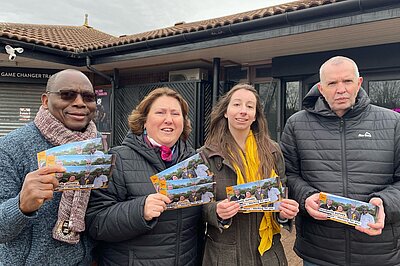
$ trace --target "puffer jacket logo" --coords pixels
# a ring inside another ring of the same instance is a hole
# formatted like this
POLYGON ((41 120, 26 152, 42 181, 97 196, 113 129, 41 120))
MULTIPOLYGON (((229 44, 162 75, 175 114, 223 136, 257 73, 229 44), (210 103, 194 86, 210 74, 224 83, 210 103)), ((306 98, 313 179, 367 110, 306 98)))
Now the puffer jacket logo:
POLYGON ((359 133, 358 136, 360 138, 372 138, 372 137, 371 133, 367 131, 368 132, 363 133, 359 133))

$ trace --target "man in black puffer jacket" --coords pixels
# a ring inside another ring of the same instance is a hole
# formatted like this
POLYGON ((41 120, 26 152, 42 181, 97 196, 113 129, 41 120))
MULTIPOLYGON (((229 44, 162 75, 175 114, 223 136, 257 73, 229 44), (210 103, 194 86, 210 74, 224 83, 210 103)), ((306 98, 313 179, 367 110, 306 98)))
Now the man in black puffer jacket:
POLYGON ((357 66, 351 59, 343 57, 333 57, 323 64, 320 70, 320 83, 313 87, 303 100, 304 110, 295 114, 288 119, 281 141, 282 150, 286 160, 286 173, 291 197, 300 203, 300 212, 296 219, 297 235, 294 250, 304 261, 304 265, 357 265, 361 266, 372 265, 400 265, 400 114, 371 104, 366 92, 361 88, 362 79, 359 75, 357 66), (318 211, 319 192, 325 192, 371 203, 380 207, 377 222, 370 225, 370 230, 326 220, 328 216, 318 211))

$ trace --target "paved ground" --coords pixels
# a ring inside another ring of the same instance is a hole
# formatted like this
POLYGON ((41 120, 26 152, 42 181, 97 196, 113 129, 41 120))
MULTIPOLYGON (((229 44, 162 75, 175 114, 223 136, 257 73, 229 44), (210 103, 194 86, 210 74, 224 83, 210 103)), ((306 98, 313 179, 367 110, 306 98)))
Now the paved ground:
POLYGON ((285 229, 281 230, 281 232, 282 236, 281 241, 284 247, 288 262, 288 266, 301 266, 303 265, 302 260, 297 256, 293 250, 293 246, 295 238, 295 231, 293 227, 293 231, 290 233, 286 230, 285 229))

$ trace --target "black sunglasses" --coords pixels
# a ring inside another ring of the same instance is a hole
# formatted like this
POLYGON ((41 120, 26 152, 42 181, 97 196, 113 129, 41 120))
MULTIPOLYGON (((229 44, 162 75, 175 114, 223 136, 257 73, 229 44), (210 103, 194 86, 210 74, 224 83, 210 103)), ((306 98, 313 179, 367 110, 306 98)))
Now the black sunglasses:
POLYGON ((71 90, 61 90, 59 91, 46 91, 46 93, 50 94, 52 93, 60 95, 60 97, 62 100, 69 101, 74 101, 77 97, 80 94, 84 102, 94 102, 96 101, 96 97, 95 93, 91 92, 79 92, 71 90))

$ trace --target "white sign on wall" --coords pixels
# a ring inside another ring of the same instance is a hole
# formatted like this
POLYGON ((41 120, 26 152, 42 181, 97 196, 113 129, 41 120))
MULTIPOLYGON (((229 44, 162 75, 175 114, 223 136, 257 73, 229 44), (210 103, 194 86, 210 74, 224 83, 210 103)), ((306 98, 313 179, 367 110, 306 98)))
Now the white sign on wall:
POLYGON ((23 121, 27 121, 31 119, 31 109, 29 108, 25 108, 21 107, 20 110, 20 116, 19 120, 23 121))

